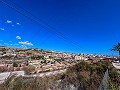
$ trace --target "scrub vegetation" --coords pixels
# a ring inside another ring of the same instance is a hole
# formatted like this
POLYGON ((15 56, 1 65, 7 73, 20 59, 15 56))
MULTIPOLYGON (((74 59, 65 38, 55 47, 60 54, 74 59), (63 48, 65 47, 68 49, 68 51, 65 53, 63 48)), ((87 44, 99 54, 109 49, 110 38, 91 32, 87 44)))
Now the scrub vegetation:
POLYGON ((65 73, 55 75, 47 77, 33 77, 29 78, 25 77, 15 77, 13 76, 9 78, 4 83, 0 85, 0 90, 80 90, 78 89, 85 90, 98 90, 98 88, 103 78, 104 74, 107 69, 109 69, 109 77, 108 82, 109 80, 109 86, 110 90, 113 90, 114 87, 114 90, 118 90, 118 85, 117 81, 114 80, 117 78, 119 78, 120 75, 117 72, 112 66, 110 62, 101 61, 94 64, 87 64, 86 62, 82 61, 71 67, 69 67, 65 73))

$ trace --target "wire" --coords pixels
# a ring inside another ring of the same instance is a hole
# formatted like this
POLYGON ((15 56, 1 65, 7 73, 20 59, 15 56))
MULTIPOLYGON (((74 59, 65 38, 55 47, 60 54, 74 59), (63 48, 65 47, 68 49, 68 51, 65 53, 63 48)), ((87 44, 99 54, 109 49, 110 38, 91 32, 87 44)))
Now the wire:
MULTIPOLYGON (((47 26, 43 24, 37 20, 33 18, 32 18, 29 16, 21 12, 17 9, 7 3, 2 0, 1 0, 3 4, 4 4, 18 12, 18 13, 23 15, 24 16, 28 18, 36 23, 36 21, 38 25, 38 23, 41 24, 42 24, 42 28, 47 29, 45 27, 47 26), (44 25, 44 26, 43 27, 43 25, 44 25)), ((59 37, 60 37, 59 34, 60 33, 55 32, 51 32, 57 35, 59 37)), ((66 40, 66 37, 65 39, 63 35, 61 36, 62 38, 63 39, 68 42, 68 40, 66 40)), ((46 30, 51 31, 49 29, 46 30)), ((49 26, 48 28, 50 28, 49 26)), ((69 43, 70 43, 71 42, 69 42, 69 43)))
MULTIPOLYGON (((27 11, 27 10, 25 10, 22 8, 26 12, 33 16, 33 17, 30 16, 20 11, 18 9, 10 5, 11 5, 4 1, 4 0, 0 0, 2 3, 8 7, 16 11, 17 13, 21 14, 23 16, 31 20, 33 22, 40 25, 41 27, 48 31, 48 32, 51 32, 52 34, 55 34, 58 37, 62 38, 64 41, 68 42, 80 48, 80 46, 74 42, 70 40, 70 41, 67 40, 65 36, 63 36, 63 34, 61 32, 58 32, 55 28, 50 26, 51 26, 39 19, 40 19, 33 15, 34 15, 27 11), (33 18, 33 17, 35 17, 33 18), (43 24, 43 23, 45 23, 43 24), (46 28, 48 28, 46 29, 46 28), (49 30, 49 29, 51 29, 49 30), (42 21, 42 22, 41 22, 42 21), (43 22, 43 23, 42 22, 43 22)), ((66 36, 67 36, 67 35, 66 36)), ((77 50, 78 50, 78 49, 77 50)))

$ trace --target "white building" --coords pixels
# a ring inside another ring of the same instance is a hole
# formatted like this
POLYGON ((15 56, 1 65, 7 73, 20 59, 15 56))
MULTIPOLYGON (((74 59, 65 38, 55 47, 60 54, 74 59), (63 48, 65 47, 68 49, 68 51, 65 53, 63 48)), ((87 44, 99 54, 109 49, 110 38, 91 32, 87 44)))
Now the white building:
POLYGON ((87 60, 89 59, 83 56, 77 55, 75 56, 75 60, 87 60))

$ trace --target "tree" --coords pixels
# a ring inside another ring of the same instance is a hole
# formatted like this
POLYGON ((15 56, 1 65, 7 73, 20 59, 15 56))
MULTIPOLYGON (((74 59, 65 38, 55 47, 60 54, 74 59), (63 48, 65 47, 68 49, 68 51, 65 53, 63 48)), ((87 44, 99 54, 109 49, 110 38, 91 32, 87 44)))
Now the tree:
POLYGON ((117 51, 119 54, 120 57, 120 43, 119 42, 115 45, 114 46, 112 49, 113 51, 117 51))

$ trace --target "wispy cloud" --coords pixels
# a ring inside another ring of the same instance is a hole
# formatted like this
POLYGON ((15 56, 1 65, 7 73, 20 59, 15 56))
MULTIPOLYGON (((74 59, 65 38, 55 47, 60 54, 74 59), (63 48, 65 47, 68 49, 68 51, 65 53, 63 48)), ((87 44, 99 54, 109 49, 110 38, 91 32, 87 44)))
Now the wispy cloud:
POLYGON ((11 25, 13 27, 16 25, 11 25))
POLYGON ((11 43, 13 41, 8 41, 11 43))
POLYGON ((21 39, 21 37, 20 36, 16 36, 16 39, 21 39))
POLYGON ((21 48, 26 48, 27 50, 27 46, 25 45, 21 45, 21 48))
POLYGON ((9 45, 9 43, 4 43, 4 45, 9 45))
POLYGON ((2 31, 6 30, 4 28, 0 28, 1 32, 2 31))
POLYGON ((27 41, 21 42, 23 41, 19 42, 19 44, 29 46, 33 46, 33 44, 31 42, 27 41))
POLYGON ((1 43, 3 40, 0 40, 1 43))
POLYGON ((11 43, 11 44, 8 45, 10 46, 14 46, 15 47, 20 45, 18 44, 11 43))
POLYGON ((9 20, 8 20, 5 22, 11 24, 13 22, 9 20))
POLYGON ((13 45, 18 46, 20 44, 15 44, 13 45))

